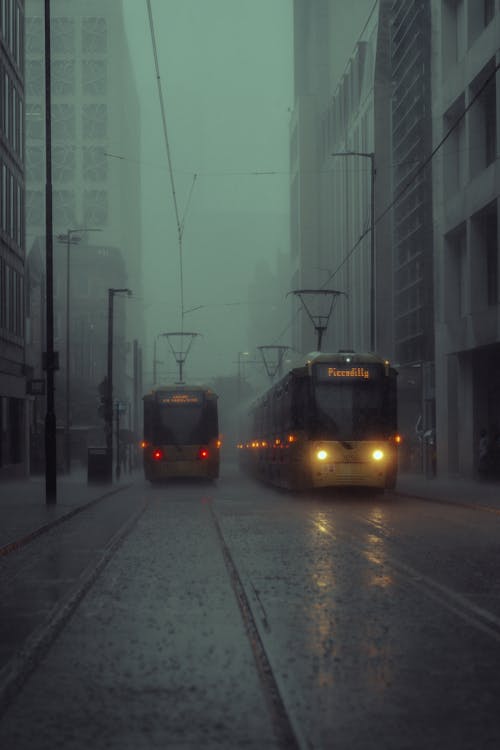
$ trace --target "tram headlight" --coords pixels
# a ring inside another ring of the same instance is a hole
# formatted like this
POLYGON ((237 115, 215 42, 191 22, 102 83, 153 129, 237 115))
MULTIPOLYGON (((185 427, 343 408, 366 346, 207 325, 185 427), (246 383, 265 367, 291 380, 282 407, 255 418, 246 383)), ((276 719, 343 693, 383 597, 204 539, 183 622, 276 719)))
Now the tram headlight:
POLYGON ((324 449, 319 449, 316 453, 316 457, 319 461, 323 461, 327 459, 328 455, 328 452, 324 449))
POLYGON ((376 461, 379 461, 383 459, 384 457, 384 455, 383 451, 379 449, 375 449, 372 454, 372 458, 376 461))

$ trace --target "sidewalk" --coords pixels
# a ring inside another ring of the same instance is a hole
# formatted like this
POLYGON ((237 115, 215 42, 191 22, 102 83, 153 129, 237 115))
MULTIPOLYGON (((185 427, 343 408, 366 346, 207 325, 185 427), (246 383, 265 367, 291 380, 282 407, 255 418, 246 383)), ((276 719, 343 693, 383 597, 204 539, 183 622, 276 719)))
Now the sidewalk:
POLYGON ((69 476, 61 475, 57 477, 57 491, 55 504, 46 504, 45 483, 45 476, 35 476, 23 479, 0 481, 0 549, 25 537, 33 535, 45 526, 69 514, 75 513, 80 508, 130 485, 134 480, 134 474, 122 474, 119 481, 113 480, 113 484, 87 484, 87 470, 76 467, 69 476))
POLYGON ((468 479, 458 477, 443 477, 427 478, 421 474, 415 474, 399 473, 395 493, 404 496, 412 496, 432 500, 470 505, 478 507, 487 507, 500 513, 500 481, 484 481, 468 479))

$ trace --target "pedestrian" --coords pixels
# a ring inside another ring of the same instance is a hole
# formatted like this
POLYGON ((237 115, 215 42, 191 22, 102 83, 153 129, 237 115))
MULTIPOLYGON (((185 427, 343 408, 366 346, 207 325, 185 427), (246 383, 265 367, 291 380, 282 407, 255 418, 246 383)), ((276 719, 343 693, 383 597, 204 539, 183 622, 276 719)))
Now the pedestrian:
POLYGON ((480 432, 479 444, 478 469, 479 475, 484 478, 487 475, 489 467, 489 440, 487 432, 484 428, 480 432))

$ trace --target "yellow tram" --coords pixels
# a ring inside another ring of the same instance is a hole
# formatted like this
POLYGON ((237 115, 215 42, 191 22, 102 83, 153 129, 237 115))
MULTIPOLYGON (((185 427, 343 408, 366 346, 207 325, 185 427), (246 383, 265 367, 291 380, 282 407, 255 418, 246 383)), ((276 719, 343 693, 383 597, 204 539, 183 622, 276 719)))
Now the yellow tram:
POLYGON ((241 466, 261 480, 291 489, 304 489, 317 487, 360 486, 383 489, 395 487, 398 462, 397 449, 400 438, 397 433, 397 374, 387 361, 376 355, 342 351, 338 353, 316 353, 309 355, 304 366, 293 369, 255 402, 249 412, 246 434, 238 446, 241 466))
POLYGON ((219 477, 220 445, 218 426, 218 398, 214 391, 203 386, 179 385, 165 385, 154 389, 144 397, 144 423, 143 462, 145 478, 151 481, 179 477, 195 477, 213 479, 219 477))

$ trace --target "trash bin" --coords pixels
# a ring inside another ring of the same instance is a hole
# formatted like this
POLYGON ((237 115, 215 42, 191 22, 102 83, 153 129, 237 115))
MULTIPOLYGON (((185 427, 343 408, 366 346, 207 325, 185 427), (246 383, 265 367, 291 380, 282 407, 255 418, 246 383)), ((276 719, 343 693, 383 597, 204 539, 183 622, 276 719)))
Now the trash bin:
POLYGON ((88 483, 110 483, 112 480, 112 465, 109 459, 106 447, 88 447, 88 473, 87 477, 88 483))

